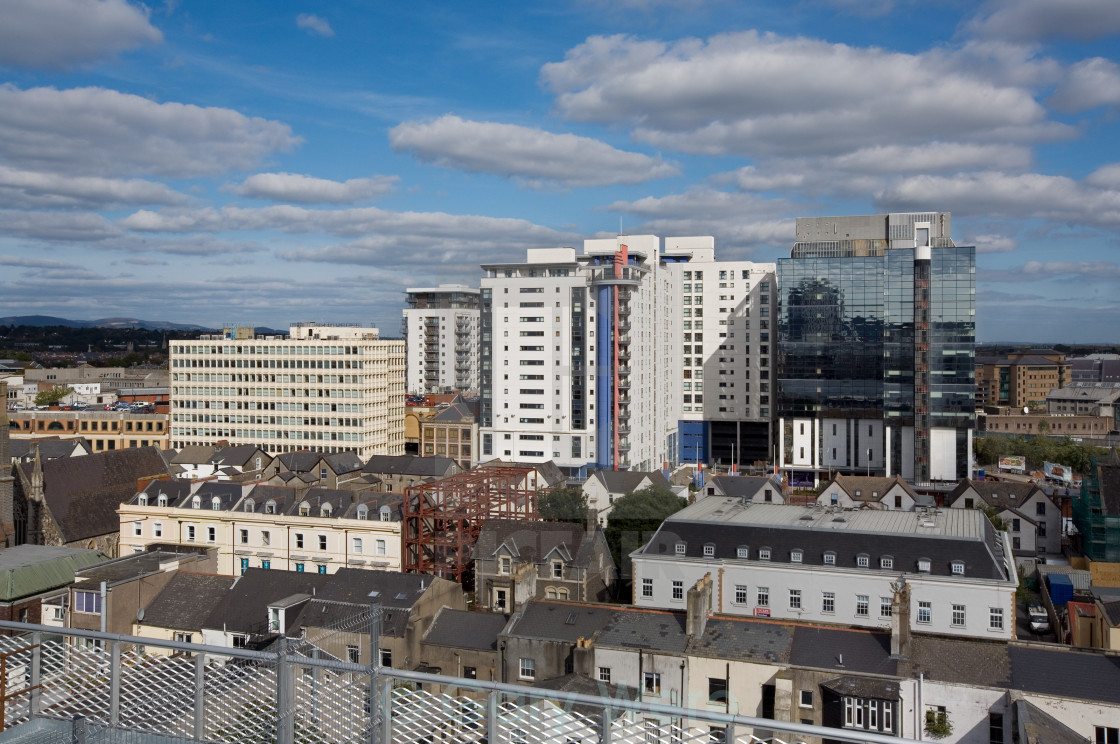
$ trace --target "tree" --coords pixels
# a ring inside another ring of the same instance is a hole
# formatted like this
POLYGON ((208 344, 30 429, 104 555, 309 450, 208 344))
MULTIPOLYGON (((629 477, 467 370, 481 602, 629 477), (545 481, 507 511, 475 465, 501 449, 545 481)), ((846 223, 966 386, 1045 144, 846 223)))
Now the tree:
POLYGON ((586 498, 580 488, 557 487, 538 493, 538 513, 544 521, 585 523, 589 507, 586 498))
POLYGON ((73 388, 65 386, 57 386, 52 389, 40 392, 36 395, 34 402, 36 406, 47 406, 52 403, 56 403, 74 392, 73 388))
POLYGON ((630 576, 629 552, 640 547, 666 518, 687 506, 687 501, 664 487, 650 486, 643 489, 629 492, 615 502, 609 515, 605 535, 616 563, 621 568, 623 576, 630 576))

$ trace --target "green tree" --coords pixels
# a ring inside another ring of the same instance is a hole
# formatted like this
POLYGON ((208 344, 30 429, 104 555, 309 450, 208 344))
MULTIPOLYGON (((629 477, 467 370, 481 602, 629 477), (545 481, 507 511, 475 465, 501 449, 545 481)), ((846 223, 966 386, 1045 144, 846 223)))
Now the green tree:
POLYGON ((629 492, 615 502, 609 515, 605 535, 616 563, 620 568, 624 577, 630 576, 629 553, 642 545, 660 526, 667 517, 687 506, 687 501, 665 488, 653 486, 629 492))
POLYGON ((57 386, 49 390, 43 391, 37 394, 34 400, 35 406, 46 406, 60 401, 67 396, 74 392, 73 388, 65 386, 57 386))
POLYGON ((557 487, 549 490, 538 492, 538 513, 544 521, 585 523, 589 507, 586 498, 580 488, 557 487))

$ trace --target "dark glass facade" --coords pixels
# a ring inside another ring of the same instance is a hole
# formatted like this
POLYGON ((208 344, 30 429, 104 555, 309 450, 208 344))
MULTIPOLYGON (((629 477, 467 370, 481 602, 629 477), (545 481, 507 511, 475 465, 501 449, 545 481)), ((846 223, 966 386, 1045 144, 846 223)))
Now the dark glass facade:
MULTIPOLYGON (((940 247, 932 249, 929 263, 916 262, 914 249, 887 249, 879 255, 789 258, 777 261, 779 304, 777 379, 777 416, 787 422, 793 418, 876 419, 893 428, 918 426, 917 415, 928 410, 928 428, 958 428, 958 466, 967 469, 967 430, 974 426, 974 247, 940 247), (921 320, 926 314, 916 307, 916 290, 919 305, 928 302, 928 326, 921 320)), ((892 438, 890 458, 894 473, 902 455, 901 436, 892 438)))

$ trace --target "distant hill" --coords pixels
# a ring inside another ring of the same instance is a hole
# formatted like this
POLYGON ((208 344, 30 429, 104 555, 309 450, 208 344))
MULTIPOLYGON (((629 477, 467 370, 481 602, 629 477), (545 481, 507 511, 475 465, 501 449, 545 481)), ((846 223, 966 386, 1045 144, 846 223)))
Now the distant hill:
POLYGON ((162 321, 153 321, 130 318, 105 318, 93 320, 73 320, 51 316, 32 315, 28 316, 12 316, 0 318, 0 325, 45 327, 43 326, 60 326, 74 328, 138 328, 149 330, 200 331, 209 329, 203 326, 191 324, 179 324, 162 321))

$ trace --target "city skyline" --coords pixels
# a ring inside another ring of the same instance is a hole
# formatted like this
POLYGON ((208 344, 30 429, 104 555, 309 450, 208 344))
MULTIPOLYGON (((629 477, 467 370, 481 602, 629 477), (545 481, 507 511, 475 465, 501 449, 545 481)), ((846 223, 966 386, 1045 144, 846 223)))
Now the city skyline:
POLYGON ((405 287, 481 281, 480 264, 515 260, 529 248, 569 246, 618 234, 713 235, 717 260, 767 262, 790 256, 796 217, 931 210, 952 212, 955 243, 977 246, 977 341, 1112 342, 1117 340, 1120 215, 1120 50, 1120 11, 1112 0, 945 2, 817 0, 740 4, 720 1, 588 0, 564 6, 502 3, 466 8, 428 2, 382 7, 281 2, 205 7, 169 2, 148 7, 120 0, 8 0, 0 15, 0 315, 53 315, 76 319, 123 316, 216 326, 229 322, 280 327, 298 320, 376 323, 385 335, 398 334, 405 287))

